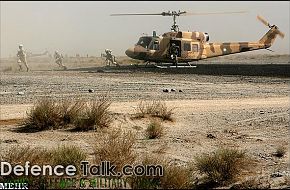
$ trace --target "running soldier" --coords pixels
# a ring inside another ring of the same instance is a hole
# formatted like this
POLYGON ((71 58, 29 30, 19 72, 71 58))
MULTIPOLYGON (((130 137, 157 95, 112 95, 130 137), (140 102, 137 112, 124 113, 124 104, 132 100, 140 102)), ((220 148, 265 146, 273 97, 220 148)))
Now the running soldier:
POLYGON ((63 58, 62 54, 61 54, 57 51, 56 50, 54 56, 55 60, 55 64, 56 63, 65 70, 67 69, 67 67, 63 65, 63 58))
POLYGON ((18 61, 17 60, 19 67, 20 72, 22 69, 22 64, 20 63, 24 63, 24 64, 27 70, 28 73, 29 69, 27 62, 26 55, 26 54, 23 48, 23 46, 22 44, 19 45, 19 49, 17 53, 18 61))
POLYGON ((112 64, 110 63, 117 65, 118 67, 117 61, 116 63, 115 57, 116 56, 112 55, 112 50, 106 49, 105 48, 105 53, 106 53, 104 57, 106 58, 105 62, 107 63, 105 64, 110 66, 112 64))

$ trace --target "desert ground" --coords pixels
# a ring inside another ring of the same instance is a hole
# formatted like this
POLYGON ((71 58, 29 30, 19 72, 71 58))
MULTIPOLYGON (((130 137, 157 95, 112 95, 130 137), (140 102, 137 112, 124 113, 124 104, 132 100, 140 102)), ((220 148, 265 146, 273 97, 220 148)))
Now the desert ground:
MULTIPOLYGON (((51 148, 64 144, 74 144, 91 154, 95 141, 93 137, 100 132, 73 132, 65 130, 51 130, 32 133, 17 132, 21 122, 26 118, 26 114, 37 100, 45 97, 57 99, 78 99, 93 100, 102 95, 106 94, 112 102, 110 110, 114 115, 114 121, 111 128, 121 128, 125 130, 132 130, 138 134, 138 142, 134 149, 141 154, 157 154, 158 150, 163 149, 162 155, 179 164, 186 164, 192 161, 195 156, 200 154, 214 151, 219 147, 234 147, 246 151, 249 156, 257 161, 257 165, 251 175, 265 179, 269 182, 272 188, 289 187, 290 168, 289 137, 290 77, 268 76, 219 75, 190 74, 161 72, 154 72, 122 70, 109 72, 109 68, 104 69, 104 64, 102 58, 86 57, 81 59, 73 58, 66 58, 64 63, 69 69, 63 72, 49 57, 28 59, 31 71, 27 72, 18 70, 17 64, 13 58, 1 59, 1 83, 0 100, 1 104, 0 127, 0 150, 5 150, 14 145, 51 148), (165 135, 158 139, 147 140, 144 136, 144 132, 149 122, 149 118, 141 119, 133 119, 129 117, 134 113, 139 101, 160 100, 164 101, 169 108, 174 108, 173 122, 168 121, 162 122, 165 128, 165 135), (287 147, 287 152, 281 159, 273 155, 279 146, 287 147), (169 93, 163 90, 169 88, 169 93), (88 91, 93 88, 93 92, 88 91)), ((229 64, 233 63, 244 64, 289 64, 289 55, 280 56, 262 55, 241 55, 218 58, 203 63, 211 62, 229 64)), ((132 60, 121 57, 121 65, 137 64, 132 60)), ((246 180, 246 177, 240 180, 246 180)))

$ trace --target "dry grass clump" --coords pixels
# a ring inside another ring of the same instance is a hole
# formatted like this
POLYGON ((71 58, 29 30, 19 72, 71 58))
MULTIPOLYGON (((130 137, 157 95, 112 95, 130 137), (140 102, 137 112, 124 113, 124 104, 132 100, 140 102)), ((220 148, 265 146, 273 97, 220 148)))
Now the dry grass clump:
POLYGON ((139 118, 143 118, 147 116, 156 117, 160 118, 164 120, 173 121, 173 119, 172 117, 174 108, 168 108, 165 103, 166 102, 156 101, 149 101, 145 102, 141 101, 138 105, 136 109, 136 117, 139 118))
POLYGON ((97 127, 108 127, 112 120, 111 115, 109 111, 109 106, 112 103, 103 97, 98 100, 91 102, 87 104, 82 101, 72 101, 66 100, 61 102, 55 101, 57 100, 43 99, 36 102, 36 103, 29 113, 27 113, 28 117, 25 119, 24 124, 25 128, 33 129, 38 131, 50 129, 56 129, 65 127, 69 125, 74 126, 76 130, 80 130, 85 131, 94 129, 97 127))
POLYGON ((164 168, 159 170, 155 170, 154 174, 152 169, 150 175, 146 176, 131 176, 128 180, 130 184, 133 189, 189 189, 192 187, 191 172, 189 169, 184 166, 178 166, 170 164, 169 161, 161 157, 157 157, 149 155, 151 156, 145 156, 141 162, 141 165, 146 166, 160 166, 160 168, 164 168), (160 170, 162 170, 161 175, 157 175, 155 174, 160 174, 160 170))
POLYGON ((275 156, 280 158, 284 156, 285 155, 287 150, 286 149, 284 146, 278 146, 275 153, 274 154, 275 156))
POLYGON ((112 118, 110 113, 109 110, 111 103, 110 101, 104 98, 100 98, 102 99, 96 101, 90 102, 80 116, 76 119, 74 123, 76 130, 86 131, 91 130, 95 130, 97 126, 101 128, 105 127, 109 127, 110 123, 112 122, 112 118))
POLYGON ((37 102, 31 110, 31 111, 27 113, 28 117, 27 118, 24 122, 24 125, 28 127, 33 128, 37 130, 41 130, 54 129, 59 127, 61 123, 61 116, 59 108, 55 100, 45 99, 41 99, 43 100, 38 100, 37 102))
POLYGON ((80 148, 76 146, 71 146, 63 145, 51 150, 50 153, 51 157, 50 158, 53 165, 61 165, 65 167, 69 165, 73 165, 77 167, 79 170, 80 162, 86 160, 87 156, 85 152, 80 149, 80 148))
POLYGON ((31 164, 42 164, 47 162, 47 157, 49 154, 49 152, 47 150, 39 148, 32 148, 28 146, 22 147, 18 146, 14 146, 5 152, 2 152, 1 155, 1 160, 4 160, 8 162, 12 165, 17 164, 24 165, 26 161, 30 161, 31 164))
POLYGON ((73 101, 65 100, 58 105, 60 110, 60 116, 62 121, 62 125, 64 126, 69 124, 73 124, 75 121, 79 116, 82 112, 85 107, 85 102, 81 101, 73 101))
POLYGON ((99 139, 99 136, 97 140, 100 143, 95 147, 94 151, 95 159, 96 163, 100 163, 103 161, 110 161, 111 164, 116 166, 117 170, 120 171, 123 166, 127 164, 133 164, 135 160, 137 155, 136 154, 133 150, 133 147, 136 142, 136 135, 133 133, 129 131, 130 132, 124 132, 120 129, 116 130, 114 130, 105 135, 99 139))
MULTIPOLYGON (((14 146, 9 149, 0 153, 0 158, 1 160, 9 162, 12 166, 16 165, 20 165, 24 166, 27 161, 29 161, 30 166, 35 165, 52 165, 50 166, 61 165, 66 166, 71 164, 77 167, 80 165, 80 160, 86 159, 87 155, 80 149, 74 146, 62 146, 49 150, 42 148, 38 147, 32 148, 28 146, 23 147, 19 146, 14 146)), ((43 189, 48 184, 46 179, 54 176, 41 176, 43 175, 36 176, 32 176, 30 172, 28 176, 17 176, 13 174, 6 176, 0 176, 0 180, 11 181, 19 181, 28 182, 29 188, 38 189, 43 189)))
POLYGON ((161 179, 161 183, 162 189, 191 189, 192 185, 193 181, 192 183, 191 174, 192 174, 190 169, 184 166, 181 166, 171 165, 166 167, 165 168, 165 174, 161 179))
POLYGON ((204 154, 195 158, 195 165, 197 170, 202 174, 206 174, 209 180, 209 181, 217 183, 223 183, 230 182, 236 178, 237 177, 238 177, 242 170, 246 169, 249 163, 249 159, 246 156, 245 152, 234 149, 226 148, 219 148, 218 150, 209 155, 208 154, 204 154))
MULTIPOLYGON (((153 172, 151 175, 145 176, 146 175, 140 176, 141 175, 138 176, 134 175, 127 178, 127 180, 129 183, 132 189, 157 189, 161 187, 161 178, 163 174, 164 176, 164 169, 158 172, 161 172, 161 175, 153 175, 153 172)), ((146 166, 145 165, 150 166, 148 165, 160 166, 164 168, 165 163, 167 164, 165 160, 163 158, 159 157, 150 156, 150 158, 147 154, 144 158, 142 158, 140 165, 146 166)))
POLYGON ((145 134, 148 139, 152 139, 159 138, 164 134, 164 128, 161 123, 157 120, 152 120, 149 124, 145 132, 145 134))

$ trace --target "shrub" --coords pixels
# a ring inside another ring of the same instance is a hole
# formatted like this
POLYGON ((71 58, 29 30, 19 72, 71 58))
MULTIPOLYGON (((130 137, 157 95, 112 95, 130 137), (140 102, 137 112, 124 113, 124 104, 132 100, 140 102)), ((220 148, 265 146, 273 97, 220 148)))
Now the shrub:
POLYGON ((101 100, 90 102, 83 113, 78 117, 74 123, 75 126, 77 130, 85 131, 90 130, 95 130, 97 126, 98 127, 102 128, 104 127, 108 127, 112 121, 112 118, 110 114, 109 109, 111 102, 104 98, 99 99, 101 100))
POLYGON ((191 176, 191 172, 188 167, 182 166, 170 165, 166 167, 165 168, 165 174, 161 179, 161 183, 162 189, 186 189, 191 188, 191 182, 192 184, 191 176))
POLYGON ((87 156, 79 147, 73 146, 68 146, 64 145, 62 146, 57 147, 59 148, 52 149, 50 153, 51 155, 51 160, 53 165, 60 165, 64 166, 73 165, 78 167, 79 170, 81 168, 79 168, 81 161, 86 160, 87 156))
MULTIPOLYGON (((131 186, 132 189, 156 189, 161 187, 161 176, 146 175, 140 176, 133 175, 133 176, 128 177, 128 181, 131 186)), ((144 158, 142 158, 140 165, 159 165, 163 167, 164 168, 165 163, 167 164, 165 160, 163 158, 159 157, 150 156, 150 158, 147 154, 144 158)), ((164 171, 162 171, 163 173, 164 175, 164 171)))
POLYGON ((195 164, 196 168, 200 173, 205 174, 206 174, 208 178, 210 181, 218 183, 229 182, 237 177, 244 168, 245 170, 249 160, 246 157, 246 156, 245 152, 234 149, 226 148, 219 148, 217 151, 209 155, 205 154, 195 158, 195 164))
POLYGON ((25 126, 28 127, 38 130, 54 129, 58 128, 63 127, 69 124, 73 124, 76 119, 81 115, 82 111, 84 108, 84 102, 80 101, 75 101, 77 102, 67 100, 59 103, 55 100, 43 99, 42 100, 38 100, 37 102, 28 114, 27 118, 24 122, 25 126))
POLYGON ((191 171, 187 168, 184 166, 178 166, 170 164, 169 161, 161 157, 150 156, 145 156, 141 162, 142 165, 146 166, 153 165, 155 166, 160 165, 163 169, 163 176, 159 176, 159 175, 154 176, 153 173, 148 176, 131 176, 128 180, 131 185, 132 189, 186 189, 191 188, 191 171))
POLYGON ((41 99, 43 100, 38 100, 36 104, 27 115, 28 115, 27 119, 24 122, 25 126, 37 129, 38 130, 44 130, 53 128, 58 128, 61 122, 61 116, 59 108, 56 103, 56 101, 47 99, 41 99))
POLYGON ((32 148, 28 146, 23 147, 17 146, 14 146, 7 150, 7 152, 3 152, 1 155, 1 160, 4 160, 12 164, 19 164, 24 165, 26 161, 30 161, 33 164, 42 164, 46 162, 47 162, 47 156, 49 153, 47 150, 39 148, 32 148))
POLYGON ((174 108, 169 109, 164 102, 157 101, 145 102, 141 101, 138 105, 136 109, 136 117, 139 118, 143 118, 147 116, 156 117, 158 117, 164 120, 173 121, 173 119, 172 117, 174 108))
MULTIPOLYGON (((74 146, 62 146, 49 150, 37 147, 33 148, 28 146, 22 147, 18 146, 14 146, 9 149, 5 152, 1 152, 0 156, 1 160, 7 161, 13 166, 17 164, 24 165, 28 160, 30 163, 30 165, 46 165, 48 164, 52 166, 59 165, 67 166, 71 164, 76 166, 80 166, 80 161, 86 159, 86 154, 80 149, 74 146)), ((47 180, 46 179, 54 176, 33 176, 29 174, 29 175, 24 178, 21 176, 11 175, 7 176, 3 176, 2 179, 9 181, 10 180, 26 180, 29 184, 29 188, 42 189, 46 187, 47 180)), ((0 178, 1 180, 1 175, 0 178)), ((61 187, 56 187, 59 188, 61 187)))
POLYGON ((82 111, 85 107, 85 103, 82 101, 71 101, 65 100, 59 104, 62 123, 64 126, 69 124, 73 124, 78 117, 79 117, 82 112, 82 111))
POLYGON ((103 136, 100 140, 98 139, 99 143, 95 148, 94 153, 96 162, 99 163, 102 161, 110 161, 110 163, 116 166, 118 171, 125 165, 128 164, 133 164, 136 158, 136 155, 133 150, 133 147, 136 142, 136 135, 129 131, 130 132, 124 132, 120 129, 116 130, 114 130, 103 136))
POLYGON ((161 123, 157 120, 152 120, 154 121, 151 121, 146 130, 146 137, 150 139, 160 138, 163 134, 164 133, 164 129, 161 123))
POLYGON ((286 152, 286 148, 284 146, 280 146, 276 149, 275 156, 279 157, 279 158, 284 156, 286 152))
MULTIPOLYGON (((22 147, 18 146, 14 146, 4 152, 3 153, 2 151, 0 156, 1 160, 9 162, 13 167, 17 164, 23 165, 28 161, 29 161, 31 166, 32 165, 39 164, 37 165, 49 164, 48 160, 49 156, 49 152, 47 150, 39 148, 32 148, 28 146, 22 147)), ((17 181, 28 182, 30 188, 34 188, 39 189, 44 184, 43 179, 47 178, 45 177, 47 176, 17 176, 13 173, 7 176, 0 176, 0 181, 4 180, 5 181, 9 182, 10 180, 13 181, 17 181)))

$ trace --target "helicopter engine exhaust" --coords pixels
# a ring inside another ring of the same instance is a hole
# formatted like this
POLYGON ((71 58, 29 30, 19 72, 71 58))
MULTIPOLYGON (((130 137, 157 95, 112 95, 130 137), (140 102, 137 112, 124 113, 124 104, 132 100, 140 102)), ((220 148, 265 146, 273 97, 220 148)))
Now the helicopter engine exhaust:
POLYGON ((206 43, 207 42, 209 41, 209 34, 208 33, 204 33, 206 43))

